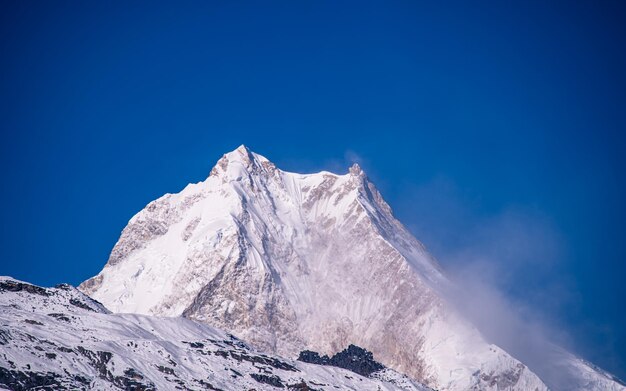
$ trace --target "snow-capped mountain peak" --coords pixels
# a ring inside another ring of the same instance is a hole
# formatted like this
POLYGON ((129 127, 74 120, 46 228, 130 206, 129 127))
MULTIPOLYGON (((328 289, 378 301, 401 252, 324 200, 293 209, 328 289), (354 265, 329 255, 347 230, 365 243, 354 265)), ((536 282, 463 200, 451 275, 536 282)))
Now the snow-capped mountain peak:
POLYGON ((349 169, 349 173, 355 176, 359 176, 364 177, 365 175, 364 171, 362 169, 358 163, 353 163, 351 167, 349 169))
POLYGON ((249 150, 245 145, 241 145, 235 150, 224 155, 217 163, 211 171, 210 176, 215 176, 223 178, 225 180, 236 180, 244 175, 266 173, 264 174, 273 173, 277 168, 264 157, 249 150))
MULTIPOLYGON (((393 215, 391 209, 357 163, 344 176, 326 172, 299 174, 282 171, 267 159, 242 146, 220 158, 205 181, 189 185, 179 193, 166 195, 150 203, 131 219, 112 251, 108 262, 99 274, 81 284, 80 289, 115 311, 164 316, 183 316, 227 330, 259 348, 293 357, 304 348, 331 356, 351 343, 366 348, 384 364, 438 389, 452 390, 489 389, 545 390, 547 386, 528 367, 497 346, 492 344, 445 299, 443 292, 450 283, 433 258, 393 215)), ((579 389, 616 389, 599 376, 579 389)))

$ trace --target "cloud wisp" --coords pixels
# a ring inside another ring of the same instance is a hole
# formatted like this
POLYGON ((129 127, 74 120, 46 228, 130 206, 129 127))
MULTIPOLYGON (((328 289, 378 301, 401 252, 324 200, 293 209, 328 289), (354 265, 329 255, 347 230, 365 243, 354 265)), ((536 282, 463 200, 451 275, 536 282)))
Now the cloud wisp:
POLYGON ((567 311, 576 307, 577 295, 575 287, 567 272, 565 243, 558 230, 548 217, 533 209, 510 205, 495 211, 485 211, 480 204, 480 200, 463 194, 453 182, 445 178, 438 178, 422 186, 408 186, 394 205, 398 216, 438 260, 454 283, 454 289, 447 293, 462 314, 478 327, 487 340, 500 346, 525 363, 550 384, 562 384, 566 374, 554 365, 565 353, 559 346, 574 352, 584 350, 580 341, 572 342, 569 326, 565 327, 564 316, 567 311))

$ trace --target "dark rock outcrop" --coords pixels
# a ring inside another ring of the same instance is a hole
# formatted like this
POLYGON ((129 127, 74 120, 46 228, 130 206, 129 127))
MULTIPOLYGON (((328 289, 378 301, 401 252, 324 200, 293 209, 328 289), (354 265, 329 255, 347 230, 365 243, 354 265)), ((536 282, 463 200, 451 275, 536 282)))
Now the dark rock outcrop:
POLYGON ((270 385, 274 387, 280 388, 284 388, 285 387, 280 377, 274 375, 252 374, 250 374, 251 377, 258 382, 270 385))
POLYGON ((50 293, 44 288, 29 284, 16 281, 6 280, 0 282, 0 292, 4 291, 17 292, 24 291, 29 293, 36 294, 44 296, 50 296, 50 293))
POLYGON ((373 359, 373 354, 366 350, 355 345, 351 344, 348 348, 336 354, 330 358, 327 355, 321 356, 316 352, 305 350, 300 353, 298 360, 303 362, 321 365, 328 365, 343 368, 367 377, 373 373, 381 370, 385 368, 384 366, 373 359))

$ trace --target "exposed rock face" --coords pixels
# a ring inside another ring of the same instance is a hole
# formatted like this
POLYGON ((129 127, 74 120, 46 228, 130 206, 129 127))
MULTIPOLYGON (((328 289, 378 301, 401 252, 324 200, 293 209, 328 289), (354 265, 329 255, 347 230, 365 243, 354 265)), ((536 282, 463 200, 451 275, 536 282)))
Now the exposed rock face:
POLYGON ((351 344, 348 348, 340 352, 329 358, 327 355, 321 356, 316 352, 308 351, 301 351, 298 360, 304 362, 321 365, 328 365, 346 369, 364 376, 369 376, 376 372, 383 370, 384 366, 374 360, 372 353, 362 348, 351 344))
POLYGON ((80 289, 102 302, 113 311, 169 316, 183 316, 228 330, 259 348, 294 357, 304 348, 330 355, 353 343, 369 350, 384 364, 438 389, 460 390, 475 389, 497 390, 500 385, 495 379, 507 379, 507 387, 518 390, 543 390, 547 387, 532 371, 498 347, 485 341, 479 332, 455 311, 442 294, 450 283, 424 247, 394 217, 390 208, 359 166, 355 164, 345 176, 324 172, 307 175, 283 172, 266 159, 242 146, 220 159, 204 182, 189 185, 178 194, 168 194, 153 202, 131 219, 113 250, 109 261, 97 276, 81 284, 80 289))

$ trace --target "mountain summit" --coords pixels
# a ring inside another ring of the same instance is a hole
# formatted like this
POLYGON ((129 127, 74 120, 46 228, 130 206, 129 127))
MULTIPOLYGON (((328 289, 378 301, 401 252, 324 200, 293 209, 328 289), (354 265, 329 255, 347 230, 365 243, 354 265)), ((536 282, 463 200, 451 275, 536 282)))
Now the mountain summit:
POLYGON ((380 362, 439 390, 500 389, 528 390, 567 389, 624 390, 610 377, 561 349, 555 365, 560 375, 539 377, 524 364, 496 345, 489 343, 473 325, 462 317, 446 299, 444 293, 451 283, 427 251, 392 214, 392 210, 359 166, 354 164, 344 176, 324 171, 313 174, 299 174, 282 171, 267 159, 242 145, 219 160, 205 181, 187 186, 179 193, 166 195, 150 203, 130 220, 112 251, 108 262, 98 275, 82 283, 79 288, 114 312, 126 312, 173 317, 182 316, 227 330, 258 348, 295 358, 304 349, 331 355, 353 343, 371 351, 380 362))

